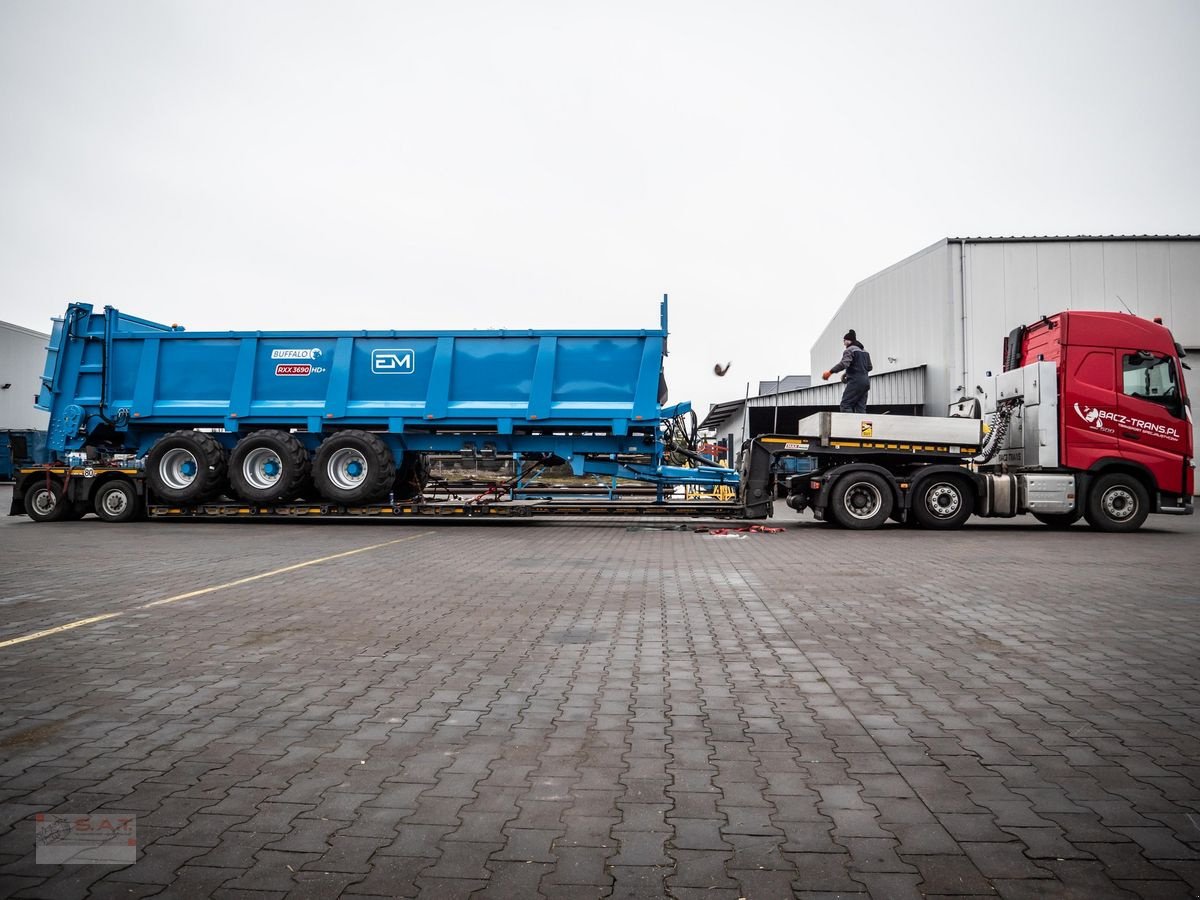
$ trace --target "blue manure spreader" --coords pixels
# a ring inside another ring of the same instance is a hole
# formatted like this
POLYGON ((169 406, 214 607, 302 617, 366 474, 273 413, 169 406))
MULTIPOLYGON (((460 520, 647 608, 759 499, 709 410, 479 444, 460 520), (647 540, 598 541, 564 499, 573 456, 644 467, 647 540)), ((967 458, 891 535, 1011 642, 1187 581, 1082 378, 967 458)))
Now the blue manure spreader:
MULTIPOLYGON (((664 297, 658 330, 319 331, 193 331, 75 302, 54 322, 37 406, 50 412, 48 443, 51 464, 19 469, 11 511, 43 522, 91 514, 114 523, 144 517, 499 515, 635 513, 743 516, 747 511, 743 481, 733 469, 717 466, 696 452, 691 404, 666 405, 667 302, 664 297), (514 482, 467 500, 428 490, 431 454, 513 460, 514 482), (545 467, 567 465, 591 484, 640 482, 648 486, 635 496, 521 498, 518 490, 545 467)), ((755 516, 768 515, 770 503, 759 503, 755 516)), ((770 485, 758 486, 759 501, 770 493, 770 485)))

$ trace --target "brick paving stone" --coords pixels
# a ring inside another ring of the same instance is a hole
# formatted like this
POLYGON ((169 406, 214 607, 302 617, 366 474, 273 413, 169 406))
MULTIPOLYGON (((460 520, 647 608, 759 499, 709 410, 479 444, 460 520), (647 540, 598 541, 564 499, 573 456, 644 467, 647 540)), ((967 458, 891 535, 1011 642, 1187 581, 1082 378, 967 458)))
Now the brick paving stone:
POLYGON ((909 857, 901 857, 907 862, 911 863, 918 871, 921 877, 920 889, 927 894, 986 894, 991 892, 989 882, 967 856, 961 855, 914 855, 909 857))
MULTIPOLYGON (((0 519, 0 543, 38 570, 37 599, 6 604, 6 636, 113 609, 126 615, 0 652, 0 874, 11 893, 44 896, 252 896, 504 896, 587 897, 843 895, 1057 897, 1183 896, 1200 891, 1200 767, 1195 761, 1197 570, 1184 567, 1200 521, 1163 519, 1133 541, 1115 542, 1076 527, 1061 535, 1021 521, 980 524, 937 536, 895 527, 857 538, 781 511, 786 534, 725 542, 689 532, 629 532, 622 523, 401 525, 390 531, 414 540, 134 614, 135 604, 245 576, 379 542, 380 529, 364 523, 304 528, 285 523, 142 523, 108 531, 86 521, 61 526, 86 538, 65 562, 25 519, 0 519), (144 862, 119 869, 37 875, 23 821, 44 810, 136 812, 144 862), (1113 588, 1134 564, 1144 583, 1137 596, 1113 588), (116 597, 91 576, 138 587, 116 597), (68 660, 87 658, 86 678, 68 660), (247 548, 272 546, 271 560, 247 548)), ((0 570, 0 592, 20 598, 31 589, 21 573, 0 570)))
POLYGON ((435 863, 434 859, 414 857, 394 857, 384 856, 373 858, 370 874, 348 887, 346 895, 396 897, 418 897, 417 878, 422 871, 435 863))

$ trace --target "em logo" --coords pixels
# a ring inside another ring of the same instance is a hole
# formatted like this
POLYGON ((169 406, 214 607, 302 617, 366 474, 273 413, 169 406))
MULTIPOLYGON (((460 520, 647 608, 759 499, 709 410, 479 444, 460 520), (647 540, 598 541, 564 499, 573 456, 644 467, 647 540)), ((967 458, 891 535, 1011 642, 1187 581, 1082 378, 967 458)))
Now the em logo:
POLYGON ((415 355, 412 349, 376 349, 371 351, 371 370, 373 374, 413 374, 415 370, 415 355))

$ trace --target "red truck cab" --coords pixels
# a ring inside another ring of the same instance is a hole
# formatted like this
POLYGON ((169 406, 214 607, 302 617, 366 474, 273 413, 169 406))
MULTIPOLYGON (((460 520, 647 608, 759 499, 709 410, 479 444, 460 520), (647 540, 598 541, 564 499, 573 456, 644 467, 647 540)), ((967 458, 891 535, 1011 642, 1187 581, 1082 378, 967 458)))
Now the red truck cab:
POLYGON ((1118 472, 1136 476, 1145 488, 1154 512, 1190 512, 1194 486, 1192 418, 1182 370, 1182 350, 1164 325, 1128 314, 1073 310, 1046 317, 1009 339, 1019 338, 1020 353, 1005 354, 1010 368, 1040 361, 1056 361, 1059 385, 1059 463, 1063 468, 1100 476, 1118 472))

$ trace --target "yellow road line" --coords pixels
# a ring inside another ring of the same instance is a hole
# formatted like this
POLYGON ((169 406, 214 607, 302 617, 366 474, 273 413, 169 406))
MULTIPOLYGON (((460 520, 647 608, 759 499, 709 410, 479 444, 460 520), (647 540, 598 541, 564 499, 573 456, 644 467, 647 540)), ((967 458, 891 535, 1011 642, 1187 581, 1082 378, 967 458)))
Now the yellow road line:
POLYGON ((146 603, 131 609, 94 616, 0 642, 0 649, 49 636, 80 627, 121 616, 125 614, 211 593, 311 566, 413 540, 432 533, 424 532, 419 534, 338 553, 213 586, 146 603))
POLYGON ((104 614, 79 620, 48 629, 0 642, 0 648, 38 639, 122 615, 122 612, 104 614))

